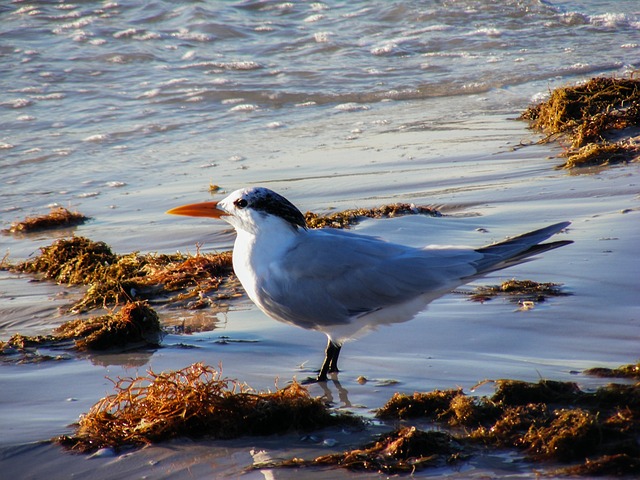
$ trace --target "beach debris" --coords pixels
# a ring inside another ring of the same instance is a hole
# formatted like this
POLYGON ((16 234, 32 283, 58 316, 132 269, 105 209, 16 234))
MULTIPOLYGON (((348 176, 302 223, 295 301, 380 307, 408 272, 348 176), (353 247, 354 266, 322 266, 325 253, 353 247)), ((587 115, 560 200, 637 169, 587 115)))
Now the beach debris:
POLYGON ((626 461, 617 463, 629 465, 637 473, 640 462, 640 446, 635 439, 640 433, 640 385, 609 385, 592 392, 583 392, 575 383, 544 380, 534 383, 512 380, 497 380, 493 397, 468 397, 460 390, 437 391, 410 395, 395 394, 384 407, 377 411, 376 416, 383 419, 402 419, 424 417, 452 427, 464 427, 464 433, 453 435, 459 444, 466 445, 479 443, 489 447, 523 449, 531 460, 555 460, 563 462, 598 462, 612 455, 626 455, 626 461))
POLYGON ((622 162, 637 161, 640 157, 640 140, 638 128, 640 124, 640 80, 631 78, 596 77, 585 83, 575 86, 561 87, 552 91, 549 99, 529 108, 521 115, 521 119, 529 120, 531 128, 544 132, 547 136, 543 141, 548 141, 559 138, 569 144, 565 155, 568 161, 559 168, 573 168, 581 166, 608 165, 622 162))
POLYGON ((49 279, 61 284, 72 285, 87 285, 106 276, 102 273, 116 263, 117 257, 111 250, 109 246, 103 242, 94 242, 86 238, 74 236, 68 239, 59 239, 47 247, 42 247, 40 255, 10 268, 16 271, 28 273, 42 273, 45 279, 49 279))
POLYGON ((38 340, 41 339, 44 341, 45 337, 26 337, 16 334, 7 341, 0 341, 0 364, 16 365, 40 363, 44 362, 68 360, 73 356, 61 354, 51 355, 40 352, 36 346, 28 346, 29 342, 33 345, 39 345, 38 340), (37 342, 31 342, 35 338, 37 342))
POLYGON ((640 157, 640 139, 638 144, 628 141, 622 141, 613 143, 605 140, 599 143, 590 143, 581 147, 567 155, 567 162, 560 167, 567 169, 584 166, 595 166, 611 165, 636 160, 640 157))
POLYGON ((330 411, 321 399, 311 397, 306 389, 296 382, 274 392, 256 392, 244 384, 222 376, 222 371, 198 362, 180 370, 160 373, 149 370, 146 376, 113 380, 116 392, 101 399, 79 420, 74 434, 57 437, 57 442, 72 450, 83 452, 94 452, 103 448, 120 449, 127 446, 139 446, 183 436, 196 438, 203 437, 226 439, 247 435, 261 435, 280 434, 292 431, 307 431, 335 425, 361 426, 361 420, 355 416, 330 411))
MULTIPOLYGON (((573 382, 542 380, 536 383, 504 379, 495 381, 494 395, 481 397, 466 395, 462 389, 438 390, 408 394, 397 393, 375 413, 380 422, 401 422, 400 426, 357 448, 308 459, 275 460, 268 456, 252 465, 251 469, 279 468, 330 467, 372 471, 388 474, 407 473, 430 467, 439 467, 466 459, 488 449, 515 449, 524 451, 529 462, 556 461, 549 467, 565 475, 640 474, 640 384, 631 385, 611 384, 592 391, 583 391, 573 382), (435 424, 426 430, 410 423, 417 419, 435 424)), ((296 382, 274 392, 256 392, 238 381, 222 377, 222 370, 196 363, 181 370, 159 373, 148 371, 147 375, 133 378, 119 378, 113 382, 116 392, 100 400, 80 420, 73 434, 59 437, 55 441, 75 451, 90 453, 106 448, 118 451, 123 447, 140 446, 179 437, 228 439, 246 435, 282 434, 292 431, 312 431, 331 426, 362 428, 367 422, 354 414, 331 411, 321 398, 312 398, 306 389, 296 382)), ((331 439, 321 444, 332 449, 338 442, 331 439)), ((321 436, 304 436, 316 443, 321 441, 321 436)))
POLYGON ((98 351, 119 348, 147 347, 160 345, 163 333, 157 313, 150 307, 146 301, 127 302, 117 313, 112 313, 87 319, 77 319, 64 323, 54 331, 54 337, 61 339, 72 339, 75 343, 75 349, 82 351, 98 351))
POLYGON ((339 212, 323 215, 311 212, 306 212, 304 217, 309 228, 337 228, 344 229, 356 224, 363 218, 391 218, 406 215, 413 215, 417 214, 433 216, 442 216, 439 212, 433 208, 404 203, 396 203, 368 209, 359 208, 357 209, 350 209, 339 212))
POLYGON ((360 448, 344 452, 320 456, 312 460, 306 460, 298 458, 278 462, 272 461, 253 464, 252 469, 258 469, 284 467, 326 467, 330 466, 354 470, 363 470, 387 474, 410 473, 429 467, 441 466, 453 463, 460 459, 459 448, 453 437, 447 433, 436 431, 424 431, 409 425, 380 436, 377 440, 360 448))
POLYGON ((429 417, 433 419, 437 419, 443 414, 449 410, 452 400, 459 396, 465 396, 460 388, 453 390, 435 390, 431 392, 423 393, 417 392, 412 395, 408 395, 399 393, 395 393, 385 406, 378 410, 376 414, 377 418, 392 418, 403 419, 419 417, 429 417))
POLYGON ((479 286, 469 295, 472 301, 482 302, 490 300, 498 296, 505 296, 515 303, 520 303, 524 308, 531 309, 535 303, 539 303, 545 301, 547 297, 556 296, 565 296, 570 294, 562 291, 562 284, 552 283, 542 283, 529 280, 524 280, 510 279, 499 285, 483 286, 479 286))
POLYGON ((29 336, 18 334, 13 335, 8 341, 0 344, 0 356, 20 354, 22 358, 13 363, 27 363, 35 361, 56 360, 64 358, 59 356, 41 355, 37 352, 37 348, 50 348, 81 351, 127 350, 143 347, 154 347, 160 344, 164 334, 161 327, 157 313, 144 301, 127 303, 118 312, 84 319, 78 319, 66 322, 55 329, 53 334, 49 335, 29 336))
POLYGON ((596 476, 601 477, 619 477, 640 474, 640 458, 628 454, 622 453, 623 454, 604 455, 596 459, 587 459, 583 464, 557 469, 554 473, 559 475, 592 477, 596 476))
POLYGON ((585 370, 584 374, 595 376, 609 378, 627 378, 640 380, 640 361, 639 363, 624 365, 613 369, 601 367, 592 368, 585 370))
POLYGON ((28 233, 50 229, 71 227, 81 224, 90 219, 90 218, 76 211, 71 211, 63 207, 57 206, 53 206, 48 214, 39 216, 27 217, 22 221, 12 223, 8 229, 2 230, 3 233, 28 233))
POLYGON ((70 238, 57 240, 50 246, 41 248, 40 255, 16 265, 3 264, 3 268, 19 272, 42 274, 44 278, 68 285, 88 285, 82 299, 71 306, 70 311, 81 312, 93 308, 104 308, 140 299, 150 300, 176 292, 180 292, 168 302, 188 304, 194 297, 197 301, 191 303, 192 308, 199 308, 201 303, 214 303, 210 298, 215 293, 214 301, 219 301, 240 295, 240 285, 233 275, 231 263, 231 252, 208 254, 184 255, 179 253, 171 255, 141 254, 135 253, 117 255, 103 242, 95 242, 86 238, 74 236, 70 238))

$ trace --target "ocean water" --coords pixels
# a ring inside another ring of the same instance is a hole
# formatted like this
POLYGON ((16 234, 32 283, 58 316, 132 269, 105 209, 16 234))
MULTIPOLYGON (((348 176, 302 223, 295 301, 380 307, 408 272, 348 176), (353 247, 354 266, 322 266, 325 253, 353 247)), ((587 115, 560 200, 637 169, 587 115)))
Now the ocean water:
MULTIPOLYGON (((0 213, 4 224, 57 203, 93 214, 108 226, 121 221, 120 208, 130 220, 143 223, 169 205, 170 196, 205 191, 210 182, 230 189, 249 183, 297 179, 302 191, 322 183, 315 178, 343 170, 358 171, 367 164, 366 155, 354 155, 353 162, 334 164, 331 158, 301 164, 297 157, 312 149, 319 151, 359 140, 365 142, 389 131, 434 130, 445 124, 492 114, 512 116, 556 86, 602 74, 627 76, 637 67, 640 51, 640 9, 634 0, 608 2, 486 1, 320 2, 251 1, 247 2, 140 2, 126 1, 14 1, 0 6, 0 81, 3 89, 0 98, 0 213), (145 216, 130 211, 134 205, 144 205, 145 216)), ((349 192, 323 184, 329 198, 346 198, 349 192)), ((449 143, 446 154, 457 155, 457 145, 449 143)))
MULTIPOLYGON (((506 300, 475 304, 459 294, 444 297, 411 322, 384 328, 344 347, 340 388, 312 386, 312 394, 330 396, 336 404, 367 416, 396 392, 461 386, 467 390, 482 379, 508 377, 534 381, 541 377, 577 381, 587 388, 599 383, 578 373, 586 367, 636 362, 640 322, 637 243, 640 194, 638 164, 579 172, 555 171, 562 145, 535 143, 541 138, 515 118, 530 104, 545 98, 551 89, 601 75, 630 76, 640 65, 640 7, 636 0, 600 1, 468 0, 312 2, 254 1, 14 1, 0 4, 0 228, 59 204, 93 217, 77 229, 17 236, 0 234, 0 254, 15 262, 32 256, 55 239, 73 233, 109 243, 117 253, 229 249, 234 236, 227 226, 211 221, 164 215, 170 207, 211 198, 209 185, 219 185, 222 194, 247 185, 261 184, 281 192, 304 211, 364 207, 399 201, 435 206, 447 215, 439 218, 410 217, 361 223, 356 230, 416 246, 428 243, 481 245, 557 221, 574 221, 566 236, 576 243, 479 282, 492 284, 513 277, 562 283, 571 295, 552 299, 525 313, 506 300), (372 380, 364 386, 354 380, 361 374, 372 380)), ((176 478, 225 475, 232 478, 251 462, 250 447, 306 453, 296 438, 249 440, 244 443, 158 446, 125 458, 85 460, 38 442, 69 431, 68 425, 113 388, 107 377, 136 375, 147 369, 178 369, 196 361, 223 365, 225 373, 258 388, 273 388, 275 378, 306 377, 321 359, 324 337, 270 321, 245 300, 220 313, 158 310, 166 323, 189 319, 215 325, 215 330, 189 336, 169 334, 160 350, 120 355, 95 355, 39 365, 0 365, 0 464, 5 472, 18 472, 36 478, 110 478, 116 465, 120 478, 165 474, 169 464, 176 478), (220 335, 253 342, 218 343, 220 335)), ((0 340, 16 333, 43 334, 72 316, 62 309, 78 291, 0 271, 0 340)), ((533 469, 506 458, 439 474, 458 477, 506 474, 534 479, 533 469)), ((296 472, 277 472, 277 478, 297 478, 296 472)), ((337 478, 334 473, 315 472, 316 478, 337 478)))

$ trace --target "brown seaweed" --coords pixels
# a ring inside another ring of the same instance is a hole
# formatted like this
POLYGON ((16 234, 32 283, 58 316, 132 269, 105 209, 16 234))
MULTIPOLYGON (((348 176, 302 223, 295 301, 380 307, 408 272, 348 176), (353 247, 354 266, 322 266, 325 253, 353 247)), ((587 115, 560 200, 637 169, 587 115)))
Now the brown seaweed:
POLYGON ((363 218, 391 218, 406 215, 419 214, 433 216, 440 216, 441 214, 436 210, 429 207, 421 206, 416 206, 412 204, 398 203, 367 209, 352 209, 325 215, 321 215, 311 212, 306 212, 305 219, 309 228, 347 228, 357 223, 363 218))
POLYGON ((565 155, 569 158, 562 168, 572 168, 591 165, 606 165, 637 160, 640 156, 640 144, 628 133, 633 128, 640 126, 640 80, 604 77, 596 77, 585 83, 577 86, 561 87, 552 91, 549 99, 529 108, 520 117, 529 121, 531 128, 544 132, 547 136, 546 141, 559 137, 568 141, 569 147, 565 155), (622 134, 624 138, 612 141, 613 133, 622 134))
POLYGON ((161 373, 149 371, 147 376, 132 378, 121 378, 114 382, 116 392, 100 400, 80 420, 73 435, 59 437, 57 441, 70 449, 82 452, 89 452, 108 447, 118 449, 128 446, 138 446, 182 436, 229 439, 245 435, 261 435, 280 434, 292 431, 316 429, 334 425, 360 425, 360 420, 350 415, 332 413, 320 399, 312 398, 306 389, 296 382, 274 392, 255 392, 245 385, 222 376, 221 370, 197 363, 180 370, 161 373))
POLYGON ((607 455, 626 454, 640 462, 640 447, 635 440, 640 431, 640 385, 609 385, 592 392, 584 392, 575 383, 544 380, 534 383, 511 380, 499 380, 493 397, 468 397, 461 390, 438 391, 408 395, 395 394, 376 414, 379 418, 387 419, 394 418, 402 419, 422 417, 453 427, 464 427, 464 433, 455 436, 459 443, 471 442, 500 448, 513 447, 525 450, 532 460, 548 459, 571 462, 580 461, 586 458, 593 459, 607 455))
POLYGON ((13 335, 7 342, 0 344, 1 349, 0 354, 6 359, 19 353, 20 357, 15 363, 62 359, 60 356, 40 355, 34 350, 41 347, 68 350, 86 351, 121 350, 143 347, 149 347, 158 346, 162 340, 163 334, 157 313, 145 302, 131 302, 126 304, 117 312, 85 319, 78 319, 66 322, 55 329, 53 334, 49 335, 29 336, 18 334, 13 335))
POLYGON ((183 255, 161 255, 132 253, 123 255, 114 254, 105 242, 95 242, 86 238, 75 237, 57 240, 50 246, 42 248, 39 256, 16 265, 2 267, 15 271, 42 275, 46 278, 67 285, 88 285, 82 299, 74 304, 70 309, 79 312, 92 308, 109 307, 140 299, 152 299, 175 292, 182 292, 171 300, 178 303, 195 298, 202 301, 203 297, 215 293, 215 300, 223 300, 238 295, 239 285, 232 274, 231 253, 183 255))
POLYGON ((1 231, 4 233, 28 233, 57 228, 64 228, 79 225, 90 219, 90 218, 76 211, 71 211, 63 207, 52 207, 49 213, 45 215, 27 217, 22 221, 12 223, 8 229, 1 231))
POLYGON ((527 301, 534 302, 544 302, 548 297, 555 296, 564 296, 570 294, 563 292, 561 284, 553 283, 543 283, 530 280, 524 280, 510 279, 499 285, 481 286, 476 287, 470 297, 471 300, 482 302, 490 300, 498 296, 505 296, 516 302, 523 302, 527 301))
POLYGON ((534 383, 511 380, 496 381, 496 392, 490 397, 468 397, 460 389, 417 393, 408 395, 396 393, 375 415, 383 420, 401 419, 405 425, 370 444, 341 453, 326 455, 310 460, 296 459, 254 465, 255 468, 329 466, 359 470, 370 470, 389 474, 409 472, 430 466, 440 466, 476 453, 479 446, 486 448, 515 448, 524 450, 531 461, 552 460, 574 464, 560 470, 564 474, 637 473, 640 462, 640 447, 636 440, 640 432, 640 385, 610 385, 591 392, 583 392, 575 383, 544 380, 534 383), (450 427, 451 433, 422 431, 405 423, 410 418, 422 418, 450 427))
POLYGON ((412 426, 400 428, 387 434, 382 435, 375 441, 360 448, 340 453, 321 456, 311 460, 305 460, 297 458, 285 461, 256 464, 251 468, 257 469, 281 467, 325 467, 329 466, 361 471, 371 471, 387 474, 410 473, 429 467, 440 466, 453 463, 460 458, 457 443, 452 436, 443 432, 433 431, 424 431, 412 426))
POLYGON ((640 363, 624 365, 613 369, 601 367, 598 367, 587 369, 584 373, 588 375, 609 378, 627 378, 639 380, 640 378, 640 363))

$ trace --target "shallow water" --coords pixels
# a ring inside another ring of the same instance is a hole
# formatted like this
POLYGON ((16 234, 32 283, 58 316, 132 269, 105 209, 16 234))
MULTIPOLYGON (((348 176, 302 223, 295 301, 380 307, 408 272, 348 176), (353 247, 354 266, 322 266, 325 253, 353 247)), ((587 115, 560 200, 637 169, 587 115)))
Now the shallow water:
MULTIPOLYGON (((553 298, 526 312, 501 298, 479 305, 456 293, 438 300, 411 322, 383 328, 344 347, 340 385, 312 386, 311 391, 365 416, 396 392, 462 386, 467 392, 481 380, 507 377, 535 381, 540 377, 576 381, 586 389, 604 382, 579 374, 585 368, 635 362, 640 331, 640 260, 637 254, 639 185, 637 164, 574 174, 553 169, 560 146, 528 145, 539 138, 514 119, 533 99, 542 98, 550 88, 599 74, 626 75, 637 64, 640 12, 634 0, 610 2, 350 2, 339 7, 315 2, 167 3, 139 6, 139 2, 16 2, 0 7, 0 85, 0 218, 4 228, 28 215, 43 213, 51 203, 71 206, 94 219, 71 231, 0 237, 0 247, 15 261, 29 257, 56 238, 73 233, 109 243, 117 252, 158 252, 229 249, 234 237, 227 227, 209 221, 163 215, 169 207, 207 198, 210 182, 226 191, 258 183, 282 192, 303 210, 325 211, 402 201, 435 206, 447 215, 362 222, 356 230, 408 244, 483 244, 558 221, 574 222, 565 236, 576 243, 507 271, 495 273, 476 284, 496 284, 511 277, 561 283, 571 296, 553 298), (360 374, 370 380, 362 386, 355 381, 360 374)), ((159 309, 167 326, 185 321, 214 325, 216 329, 188 335, 170 334, 158 350, 115 355, 91 355, 41 364, 0 366, 0 467, 33 478, 53 478, 138 477, 235 476, 252 462, 251 448, 282 456, 327 454, 326 446, 304 444, 298 436, 218 442, 175 442, 116 457, 86 460, 38 442, 69 431, 67 426, 113 388, 109 378, 180 368, 197 361, 223 366, 225 374, 263 390, 308 375, 320 362, 325 339, 319 334, 291 328, 269 320, 245 300, 220 313, 159 309)), ((61 311, 79 292, 0 271, 0 340, 16 333, 43 334, 72 317, 61 311)), ((473 460, 459 471, 426 471, 420 475, 534 477, 532 467, 506 455, 473 460)), ((247 478, 297 478, 297 472, 252 472, 247 478)), ((363 477, 345 472, 304 471, 315 478, 363 477)), ((339 432, 329 432, 339 449, 350 444, 339 432)), ((477 392, 491 394, 490 383, 477 392)))

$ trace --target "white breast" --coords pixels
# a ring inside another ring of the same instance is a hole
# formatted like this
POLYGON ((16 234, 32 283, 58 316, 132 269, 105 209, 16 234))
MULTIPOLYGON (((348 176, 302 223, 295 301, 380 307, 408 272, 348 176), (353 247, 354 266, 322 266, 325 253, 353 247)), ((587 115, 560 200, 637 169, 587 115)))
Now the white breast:
POLYGON ((250 299, 268 314, 264 307, 260 297, 260 290, 268 289, 269 279, 273 271, 279 271, 279 264, 286 253, 291 248, 299 233, 292 229, 289 225, 285 225, 280 219, 274 219, 275 222, 265 222, 256 234, 247 232, 239 229, 234 246, 233 257, 233 265, 236 275, 242 284, 250 299))

